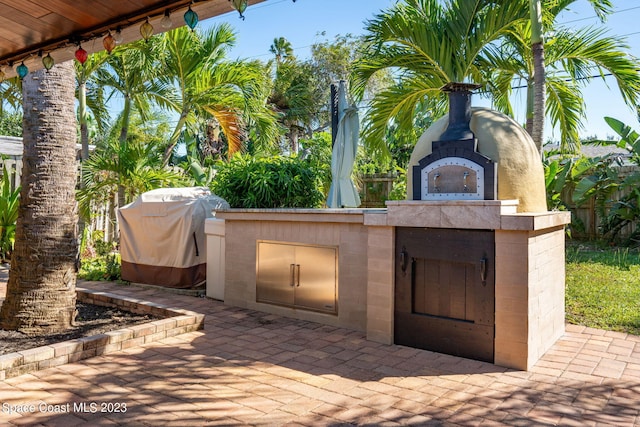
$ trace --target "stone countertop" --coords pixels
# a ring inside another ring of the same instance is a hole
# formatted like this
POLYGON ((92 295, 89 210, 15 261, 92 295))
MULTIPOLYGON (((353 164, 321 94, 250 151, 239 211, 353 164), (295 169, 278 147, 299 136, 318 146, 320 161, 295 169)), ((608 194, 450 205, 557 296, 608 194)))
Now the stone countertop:
POLYGON ((490 206, 507 207, 516 206, 520 203, 516 200, 390 200, 385 202, 387 207, 410 206, 471 206, 475 207, 486 206, 490 206))
POLYGON ((505 215, 501 216, 501 225, 500 229, 517 231, 518 230, 529 230, 533 231, 564 226, 571 222, 571 213, 567 211, 547 211, 549 212, 529 213, 520 213, 505 215))
POLYGON ((236 221, 271 221, 294 222, 345 223, 358 223, 370 226, 385 226, 484 229, 523 231, 532 231, 565 226, 571 221, 570 212, 551 211, 547 212, 516 213, 517 201, 512 200, 480 200, 478 201, 387 201, 387 208, 303 209, 292 208, 268 209, 230 209, 217 211, 215 218, 236 221))
POLYGON ((352 214, 375 213, 382 213, 386 212, 386 208, 250 208, 252 209, 244 208, 232 208, 226 209, 219 210, 216 212, 225 214, 246 213, 282 213, 309 214, 352 214))
POLYGON ((381 208, 333 208, 329 209, 295 208, 276 208, 272 209, 232 209, 220 210, 216 212, 215 218, 227 220, 248 221, 277 221, 300 222, 334 222, 363 223, 365 214, 386 214, 387 209, 381 208))

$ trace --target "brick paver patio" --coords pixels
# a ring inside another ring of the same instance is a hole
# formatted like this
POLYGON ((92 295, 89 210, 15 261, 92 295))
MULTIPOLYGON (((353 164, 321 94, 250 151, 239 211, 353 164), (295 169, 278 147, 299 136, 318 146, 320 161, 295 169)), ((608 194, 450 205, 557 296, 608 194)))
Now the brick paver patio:
POLYGON ((89 283, 82 286, 135 297, 159 303, 176 305, 206 314, 205 329, 114 353, 0 381, 0 425, 150 425, 196 426, 201 425, 381 425, 513 425, 640 426, 640 337, 568 325, 566 334, 530 372, 509 370, 486 363, 399 346, 389 346, 366 341, 363 333, 231 307, 209 299, 177 295, 157 290, 111 284, 89 283))

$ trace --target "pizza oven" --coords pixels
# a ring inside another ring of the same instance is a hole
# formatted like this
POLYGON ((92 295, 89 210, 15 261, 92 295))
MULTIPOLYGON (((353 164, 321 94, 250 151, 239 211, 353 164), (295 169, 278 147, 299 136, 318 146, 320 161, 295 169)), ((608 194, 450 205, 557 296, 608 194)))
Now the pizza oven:
POLYGON ((534 143, 524 129, 505 115, 486 109, 471 108, 471 93, 480 86, 463 83, 451 83, 442 88, 449 97, 449 114, 436 122, 424 133, 416 145, 409 164, 407 187, 409 203, 387 204, 395 229, 394 343, 491 362, 501 359, 500 343, 495 340, 500 328, 498 312, 503 311, 498 302, 502 297, 498 262, 506 263, 499 255, 502 236, 502 215, 520 212, 547 212, 542 163, 534 143))
POLYGON ((495 200, 497 196, 497 164, 490 158, 478 152, 478 140, 470 128, 471 113, 470 102, 472 90, 480 86, 470 84, 458 83, 450 83, 442 89, 448 93, 450 107, 448 127, 438 140, 432 142, 432 152, 418 161, 413 167, 412 200, 495 200))

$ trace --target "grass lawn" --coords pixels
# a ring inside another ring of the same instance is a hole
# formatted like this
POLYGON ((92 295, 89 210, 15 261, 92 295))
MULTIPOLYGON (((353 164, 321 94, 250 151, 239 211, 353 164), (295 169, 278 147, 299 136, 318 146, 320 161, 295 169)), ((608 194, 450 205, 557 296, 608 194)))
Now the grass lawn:
POLYGON ((567 240, 566 253, 566 317, 569 322, 603 329, 626 332, 640 335, 640 252, 636 249, 606 247, 592 242, 578 242, 567 240))

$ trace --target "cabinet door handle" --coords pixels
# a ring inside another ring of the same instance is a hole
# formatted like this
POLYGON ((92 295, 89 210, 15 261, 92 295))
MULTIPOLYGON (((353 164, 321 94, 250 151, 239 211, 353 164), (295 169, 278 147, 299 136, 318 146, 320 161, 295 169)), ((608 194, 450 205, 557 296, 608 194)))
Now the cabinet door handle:
POLYGON ((290 264, 290 286, 293 287, 295 286, 295 264, 290 264))
POLYGON ((296 278, 295 282, 297 287, 301 286, 300 285, 300 265, 298 264, 296 265, 295 266, 295 274, 296 278))
POLYGON ((480 261, 480 276, 482 283, 483 286, 486 286, 487 274, 487 262, 488 262, 487 258, 482 258, 480 261))

